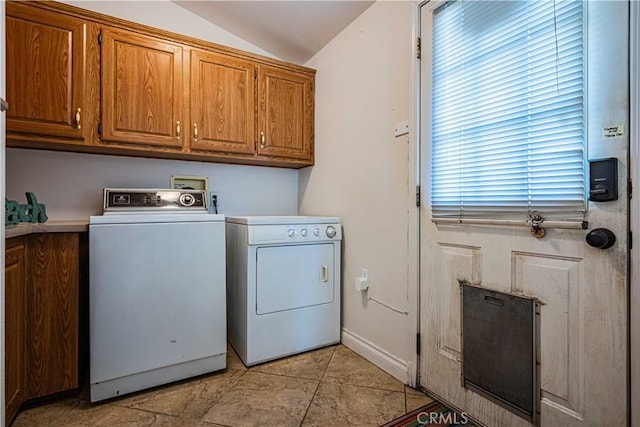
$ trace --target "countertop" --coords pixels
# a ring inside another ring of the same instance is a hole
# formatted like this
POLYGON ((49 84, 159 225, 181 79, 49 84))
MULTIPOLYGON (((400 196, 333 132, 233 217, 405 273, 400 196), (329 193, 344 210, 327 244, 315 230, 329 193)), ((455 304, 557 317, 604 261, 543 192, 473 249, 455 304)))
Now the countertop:
POLYGON ((29 234, 38 233, 74 232, 84 232, 88 230, 88 220, 73 220, 69 221, 48 221, 45 223, 23 223, 13 226, 7 226, 5 229, 5 239, 29 234))

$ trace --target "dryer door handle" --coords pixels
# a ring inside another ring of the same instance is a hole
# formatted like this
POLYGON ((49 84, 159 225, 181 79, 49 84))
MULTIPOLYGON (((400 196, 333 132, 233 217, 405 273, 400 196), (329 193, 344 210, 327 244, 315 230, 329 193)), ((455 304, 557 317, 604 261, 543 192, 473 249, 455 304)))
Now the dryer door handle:
POLYGON ((326 265, 321 267, 321 281, 324 282, 328 282, 329 277, 328 272, 328 265, 327 267, 326 265))

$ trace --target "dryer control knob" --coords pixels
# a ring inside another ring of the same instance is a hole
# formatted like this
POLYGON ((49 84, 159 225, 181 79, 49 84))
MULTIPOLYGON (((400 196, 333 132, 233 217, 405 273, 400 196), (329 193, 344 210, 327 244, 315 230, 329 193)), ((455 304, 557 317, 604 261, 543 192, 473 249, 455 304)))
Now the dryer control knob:
POLYGON ((291 237, 291 238, 295 236, 295 230, 293 229, 289 229, 288 232, 288 236, 291 237))
POLYGON ((320 229, 316 227, 314 230, 313 234, 316 236, 319 236, 320 232, 320 229))
POLYGON ((335 237, 336 233, 336 229, 332 226, 328 226, 326 229, 326 235, 330 238, 331 238, 335 237))
POLYGON ((303 228, 300 230, 301 236, 305 237, 307 234, 307 229, 305 228, 303 228))

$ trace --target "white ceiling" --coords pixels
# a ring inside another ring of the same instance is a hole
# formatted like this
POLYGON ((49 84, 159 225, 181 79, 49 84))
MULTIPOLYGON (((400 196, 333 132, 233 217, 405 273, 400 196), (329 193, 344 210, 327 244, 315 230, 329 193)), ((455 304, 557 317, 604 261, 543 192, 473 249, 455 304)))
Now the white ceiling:
POLYGON ((302 65, 330 41, 374 2, 368 1, 325 0, 263 1, 225 0, 221 1, 183 0, 171 0, 175 3, 281 59, 302 65))

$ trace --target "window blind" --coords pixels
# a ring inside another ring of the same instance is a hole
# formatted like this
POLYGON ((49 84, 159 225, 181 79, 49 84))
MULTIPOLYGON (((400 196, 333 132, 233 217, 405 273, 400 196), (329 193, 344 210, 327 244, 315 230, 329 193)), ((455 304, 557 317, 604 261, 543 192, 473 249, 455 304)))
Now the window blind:
POLYGON ((432 73, 432 150, 431 205, 434 222, 439 218, 526 219, 534 213, 561 220, 582 220, 586 207, 584 162, 585 132, 585 95, 583 2, 579 1, 458 1, 447 3, 435 11, 433 20, 432 73))

